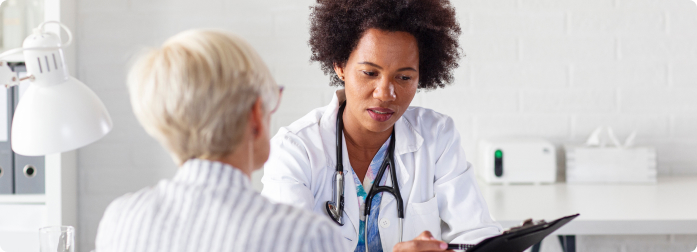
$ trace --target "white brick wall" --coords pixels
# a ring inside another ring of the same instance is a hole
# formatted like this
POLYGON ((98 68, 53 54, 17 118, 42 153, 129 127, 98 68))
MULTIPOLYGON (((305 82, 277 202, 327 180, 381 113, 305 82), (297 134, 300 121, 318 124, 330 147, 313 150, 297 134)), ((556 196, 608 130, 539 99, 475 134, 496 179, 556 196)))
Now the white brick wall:
MULTIPOLYGON (((445 90, 418 93, 412 104, 432 108, 453 117, 462 135, 466 152, 472 157, 476 140, 484 137, 506 135, 528 135, 546 137, 558 144, 581 141, 598 125, 611 125, 622 138, 634 130, 639 131, 639 143, 658 147, 660 175, 697 174, 697 67, 697 7, 688 0, 452 0, 463 29, 461 41, 466 57, 455 74, 456 83, 445 90)), ((330 101, 332 90, 317 64, 309 64, 308 31, 308 12, 313 0, 136 0, 77 0, 77 77, 92 87, 105 103, 114 118, 114 130, 107 137, 79 151, 80 189, 79 207, 80 225, 78 229, 81 251, 92 249, 97 225, 105 208, 113 198, 155 183, 173 174, 176 168, 167 153, 142 130, 131 111, 124 82, 129 59, 143 48, 159 45, 167 38, 185 29, 207 27, 231 30, 246 38, 261 54, 279 83, 286 86, 283 102, 273 121, 273 132, 313 109, 330 101)), ((583 236, 578 238, 579 251, 690 251, 695 248, 697 236, 583 236)))

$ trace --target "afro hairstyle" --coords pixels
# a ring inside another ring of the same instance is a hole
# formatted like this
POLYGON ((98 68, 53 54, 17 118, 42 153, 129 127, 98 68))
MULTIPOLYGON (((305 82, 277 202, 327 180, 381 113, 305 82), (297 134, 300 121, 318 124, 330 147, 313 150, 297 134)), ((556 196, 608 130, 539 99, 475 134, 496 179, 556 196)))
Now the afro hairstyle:
POLYGON ((393 32, 399 31, 409 33, 414 36, 417 41, 419 53, 419 89, 432 90, 453 82, 453 70, 458 67, 458 61, 461 55, 458 40, 461 30, 455 14, 455 10, 450 4, 448 0, 317 0, 317 4, 311 8, 310 23, 311 23, 309 44, 312 52, 311 62, 318 61, 324 73, 331 76, 330 85, 335 86, 343 86, 343 81, 334 74, 334 64, 342 65, 346 63, 350 55, 365 32, 370 28, 393 32))

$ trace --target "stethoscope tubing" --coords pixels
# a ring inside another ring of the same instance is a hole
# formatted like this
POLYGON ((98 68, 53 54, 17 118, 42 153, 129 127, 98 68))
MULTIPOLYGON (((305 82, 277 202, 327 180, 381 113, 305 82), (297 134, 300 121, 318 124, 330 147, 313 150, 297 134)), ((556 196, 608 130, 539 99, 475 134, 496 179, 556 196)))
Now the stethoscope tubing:
POLYGON ((387 156, 383 161, 378 172, 374 183, 366 197, 366 200, 364 204, 364 215, 368 215, 372 206, 372 200, 374 196, 381 192, 386 192, 392 194, 396 198, 397 204, 398 218, 404 218, 403 204, 396 175, 394 161, 395 131, 394 127, 391 134, 390 143, 388 147, 388 151, 387 156), (380 186, 379 183, 382 179, 388 166, 393 170, 389 172, 392 186, 380 186))
POLYGON ((325 206, 326 210, 331 219, 340 226, 344 225, 343 219, 344 199, 344 177, 343 166, 342 143, 343 121, 342 115, 345 108, 345 101, 340 107, 338 113, 336 127, 336 160, 337 158, 336 169, 332 181, 334 190, 332 197, 333 197, 332 201, 326 201, 325 206))
MULTIPOLYGON (((365 252, 368 252, 368 241, 367 237, 368 225, 368 221, 373 197, 379 193, 384 192, 392 194, 395 198, 397 203, 397 213, 399 221, 399 242, 402 242, 404 211, 404 207, 395 170, 396 170, 394 159, 395 142, 396 140, 394 127, 393 127, 389 146, 387 156, 382 163, 375 179, 376 183, 371 188, 366 197, 364 205, 364 218, 366 223, 364 229, 365 252), (392 186, 380 186, 379 184, 388 166, 392 169, 390 172, 390 178, 392 186)), ((334 176, 335 180, 343 180, 333 182, 334 186, 333 201, 326 202, 327 213, 338 225, 343 226, 342 220, 344 203, 343 162, 343 143, 342 138, 343 134, 343 113, 347 102, 343 102, 340 107, 337 115, 336 136, 336 158, 337 162, 334 176), (332 212, 331 206, 336 207, 337 211, 332 212)))

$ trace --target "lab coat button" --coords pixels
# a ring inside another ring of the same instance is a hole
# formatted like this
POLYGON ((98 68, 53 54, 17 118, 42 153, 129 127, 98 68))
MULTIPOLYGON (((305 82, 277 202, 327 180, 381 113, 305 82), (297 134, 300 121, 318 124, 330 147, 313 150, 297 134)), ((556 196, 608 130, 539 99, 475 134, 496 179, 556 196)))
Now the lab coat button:
POLYGON ((390 225, 390 221, 388 219, 384 218, 380 220, 379 223, 382 228, 388 228, 390 225))

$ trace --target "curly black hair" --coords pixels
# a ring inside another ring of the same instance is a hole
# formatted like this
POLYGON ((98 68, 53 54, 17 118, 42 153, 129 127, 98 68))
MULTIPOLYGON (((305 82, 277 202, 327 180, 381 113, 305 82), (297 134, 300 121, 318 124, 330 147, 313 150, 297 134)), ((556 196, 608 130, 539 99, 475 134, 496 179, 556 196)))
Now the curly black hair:
POLYGON ((373 28, 386 31, 398 31, 410 33, 416 38, 419 52, 419 89, 435 89, 452 83, 453 77, 452 71, 458 67, 458 61, 461 55, 458 40, 461 30, 455 15, 455 11, 448 0, 317 0, 317 5, 311 7, 312 12, 310 18, 311 23, 309 44, 312 51, 311 61, 318 61, 325 74, 331 76, 330 84, 334 86, 343 86, 343 81, 334 74, 334 63, 344 65, 366 30, 373 28))

